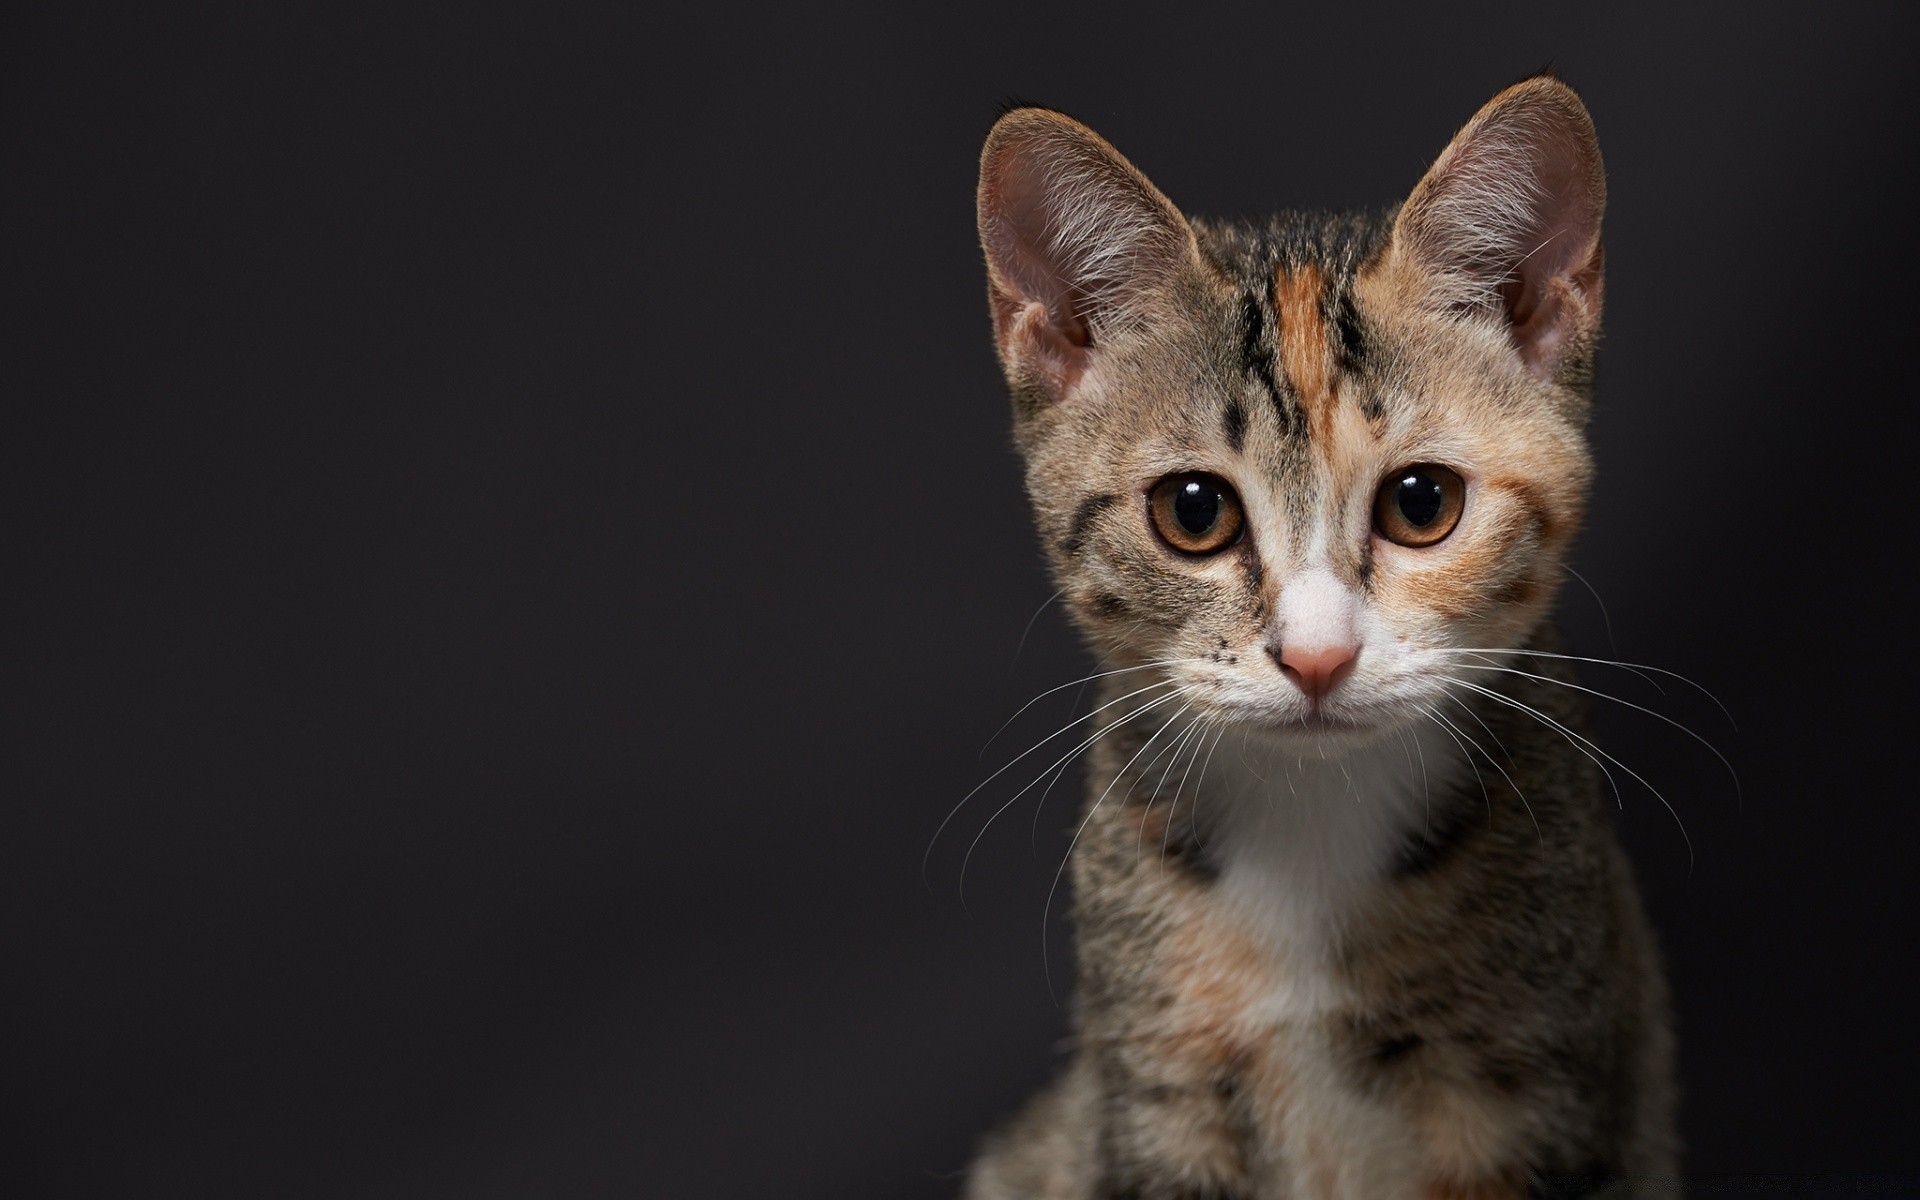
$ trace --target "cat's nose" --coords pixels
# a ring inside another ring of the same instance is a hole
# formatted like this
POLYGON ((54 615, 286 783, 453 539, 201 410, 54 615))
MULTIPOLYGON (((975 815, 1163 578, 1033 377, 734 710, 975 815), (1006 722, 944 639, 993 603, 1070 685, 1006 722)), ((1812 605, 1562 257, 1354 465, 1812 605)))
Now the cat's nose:
POLYGON ((1296 684, 1311 700, 1318 701, 1330 692, 1351 672, 1359 651, 1358 645, 1305 647, 1293 646, 1269 647, 1269 651, 1279 663, 1282 673, 1296 684))

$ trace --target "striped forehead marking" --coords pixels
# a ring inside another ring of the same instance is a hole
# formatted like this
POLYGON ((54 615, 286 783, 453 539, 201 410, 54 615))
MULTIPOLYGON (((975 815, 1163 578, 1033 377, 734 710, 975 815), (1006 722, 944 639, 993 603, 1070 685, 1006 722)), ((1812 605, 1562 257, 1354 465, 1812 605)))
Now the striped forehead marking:
POLYGON ((1334 379, 1331 347, 1322 311, 1326 283, 1318 265, 1307 261, 1289 270, 1283 267, 1275 270, 1273 297, 1277 319, 1281 368, 1307 417, 1308 437, 1326 447, 1331 443, 1333 428, 1334 379))
MULTIPOLYGON (((1332 433, 1335 409, 1343 397, 1354 400, 1369 425, 1379 430, 1386 416, 1375 388, 1341 388, 1343 379, 1366 380, 1377 365, 1369 331, 1355 301, 1353 272, 1337 267, 1331 272, 1315 261, 1270 261, 1263 271, 1263 286, 1247 287, 1241 292, 1239 310, 1239 354, 1242 371, 1265 395, 1282 441, 1326 445, 1332 433)), ((1222 429, 1230 446, 1238 453, 1244 444, 1249 413, 1236 398, 1221 412, 1222 429)))
POLYGON ((1277 420, 1281 437, 1291 439, 1300 432, 1304 423, 1298 404, 1285 377, 1276 370, 1273 346, 1276 339, 1267 317, 1272 297, 1251 289, 1242 294, 1240 358, 1242 367, 1265 391, 1277 420))

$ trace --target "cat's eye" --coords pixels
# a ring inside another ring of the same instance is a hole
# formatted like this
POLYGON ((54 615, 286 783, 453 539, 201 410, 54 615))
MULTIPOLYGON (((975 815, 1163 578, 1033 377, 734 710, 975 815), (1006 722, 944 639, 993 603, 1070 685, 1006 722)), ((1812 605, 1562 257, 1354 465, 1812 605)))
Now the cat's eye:
POLYGON ((1226 548, 1238 540, 1243 526, 1242 511, 1237 497, 1230 485, 1215 476, 1197 473, 1185 473, 1167 477, 1156 484, 1149 495, 1149 511, 1156 531, 1173 548, 1187 554, 1210 554, 1226 548))
POLYGON ((1466 484, 1454 470, 1437 464, 1422 463, 1408 466, 1391 473, 1380 485, 1374 504, 1374 526, 1382 536, 1397 544, 1414 548, 1432 545, 1448 536, 1458 523, 1464 506, 1466 484))

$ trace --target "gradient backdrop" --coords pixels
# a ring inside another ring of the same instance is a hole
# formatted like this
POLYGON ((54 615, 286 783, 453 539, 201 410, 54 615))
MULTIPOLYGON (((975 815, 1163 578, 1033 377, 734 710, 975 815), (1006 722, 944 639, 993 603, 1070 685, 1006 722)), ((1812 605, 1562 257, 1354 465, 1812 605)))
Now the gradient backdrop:
MULTIPOLYGON (((1670 798, 1691 837, 1637 784, 1619 816, 1672 964, 1694 1171, 1910 1172, 1919 1165, 1914 1004, 1913 305, 1914 5, 1731 6, 1722 15, 1582 6, 1303 8, 1274 3, 1235 10, 985 7, 752 14, 740 6, 326 8, 10 5, 0 20, 0 369, 5 621, 0 1192, 11 1197, 948 1197, 976 1137, 1049 1075, 1064 1024, 1041 959, 1042 910, 1079 789, 1018 801, 961 860, 1008 787, 988 787, 921 860, 940 818, 976 781, 1073 714, 1071 690, 1039 704, 979 757, 993 730, 1030 696, 1089 667, 1047 596, 991 354, 972 207, 976 151, 1001 99, 1017 94, 1080 114, 1194 212, 1394 202, 1484 98, 1552 60, 1590 102, 1610 167, 1608 307, 1597 424, 1600 489, 1576 562, 1611 614, 1577 587, 1562 602, 1576 648, 1686 672, 1725 699, 1739 731, 1697 694, 1597 668, 1586 679, 1699 728, 1738 764, 1746 797, 1697 743, 1628 707, 1602 706, 1604 742, 1670 798)), ((1068 965, 1056 904, 1049 965, 1057 988, 1068 965)))

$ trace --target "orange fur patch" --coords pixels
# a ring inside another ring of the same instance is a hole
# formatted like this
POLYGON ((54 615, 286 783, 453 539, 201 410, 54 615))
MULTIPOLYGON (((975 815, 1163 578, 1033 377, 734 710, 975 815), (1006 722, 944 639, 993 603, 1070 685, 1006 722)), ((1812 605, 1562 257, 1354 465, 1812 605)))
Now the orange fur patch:
POLYGON ((1178 983, 1178 1002, 1171 1014, 1174 1024, 1166 1040, 1166 1050, 1215 1071, 1246 1061, 1252 1048, 1244 1035, 1244 1014, 1259 989, 1266 966, 1265 957, 1250 938, 1222 929, 1215 922, 1197 921, 1183 929, 1170 948, 1169 977, 1178 983))
POLYGON ((1309 262, 1290 273, 1282 271, 1276 275, 1274 299, 1278 318, 1281 365, 1308 415, 1314 439, 1323 445, 1330 443, 1333 402, 1333 376, 1331 350, 1321 310, 1324 282, 1320 269, 1309 262))

